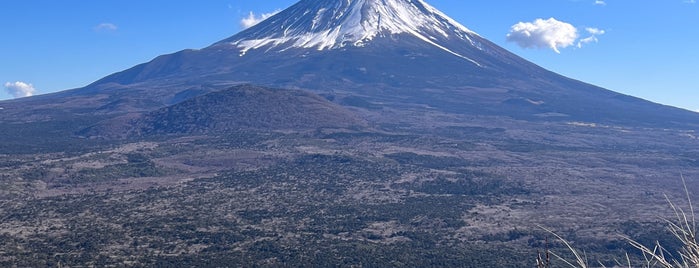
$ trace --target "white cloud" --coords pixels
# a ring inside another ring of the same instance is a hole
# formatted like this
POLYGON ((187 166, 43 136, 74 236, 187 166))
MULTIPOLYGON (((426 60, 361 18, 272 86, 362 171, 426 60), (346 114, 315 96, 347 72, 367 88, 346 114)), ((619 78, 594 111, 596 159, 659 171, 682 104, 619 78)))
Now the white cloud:
POLYGON ((600 29, 596 28, 591 28, 589 27, 585 29, 590 35, 589 37, 583 38, 578 41, 577 46, 578 48, 582 48, 584 44, 592 43, 596 43, 600 41, 597 37, 597 36, 605 34, 605 30, 600 29))
POLYGON ((277 10, 276 11, 269 13, 265 13, 261 14, 258 16, 254 14, 255 13, 251 11, 248 16, 243 18, 240 23, 241 27, 245 29, 249 28, 268 18, 274 16, 279 12, 281 11, 277 10))
POLYGON ((112 23, 101 23, 94 27, 94 30, 100 32, 114 31, 118 30, 118 26, 112 23))
POLYGON ((606 3, 604 0, 595 0, 594 3, 594 5, 599 5, 603 6, 607 4, 606 3))
POLYGON ((578 37, 577 28, 568 23, 559 21, 554 18, 550 18, 546 20, 542 19, 537 19, 533 22, 520 22, 512 26, 510 31, 507 35, 507 40, 515 43, 524 48, 549 48, 560 54, 559 48, 565 48, 574 45, 578 37))
POLYGON ((6 90, 6 92, 10 94, 14 97, 17 98, 33 96, 35 92, 35 89, 32 84, 28 84, 28 83, 18 81, 13 83, 9 82, 5 83, 4 86, 6 90))

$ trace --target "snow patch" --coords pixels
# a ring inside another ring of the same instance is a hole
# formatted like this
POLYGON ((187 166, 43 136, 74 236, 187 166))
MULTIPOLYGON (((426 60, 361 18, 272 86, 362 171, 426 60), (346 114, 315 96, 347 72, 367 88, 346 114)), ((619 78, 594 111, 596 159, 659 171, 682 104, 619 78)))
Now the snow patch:
POLYGON ((250 33, 237 40, 232 40, 229 44, 239 48, 241 56, 245 55, 248 51, 265 47, 273 48, 282 46, 281 50, 293 48, 315 49, 320 50, 337 49, 349 46, 362 47, 376 38, 402 34, 410 34, 427 43, 451 54, 471 62, 480 67, 479 63, 440 44, 438 40, 458 38, 480 49, 480 45, 473 41, 469 35, 477 35, 470 30, 421 0, 305 0, 278 15, 269 19, 259 30, 250 33))

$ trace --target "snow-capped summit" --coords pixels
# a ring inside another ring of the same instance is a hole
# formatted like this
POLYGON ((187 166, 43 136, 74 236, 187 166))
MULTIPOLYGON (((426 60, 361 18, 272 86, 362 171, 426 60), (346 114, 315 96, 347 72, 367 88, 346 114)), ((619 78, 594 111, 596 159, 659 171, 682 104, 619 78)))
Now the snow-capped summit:
POLYGON ((239 47, 241 55, 245 55, 251 49, 269 49, 282 50, 292 48, 302 48, 322 50, 343 48, 349 46, 361 47, 378 37, 392 37, 398 35, 407 34, 435 47, 478 64, 477 62, 455 51, 443 43, 447 41, 460 40, 477 47, 478 43, 473 40, 475 33, 447 16, 438 10, 421 0, 304 0, 230 39, 225 40, 221 43, 239 47))

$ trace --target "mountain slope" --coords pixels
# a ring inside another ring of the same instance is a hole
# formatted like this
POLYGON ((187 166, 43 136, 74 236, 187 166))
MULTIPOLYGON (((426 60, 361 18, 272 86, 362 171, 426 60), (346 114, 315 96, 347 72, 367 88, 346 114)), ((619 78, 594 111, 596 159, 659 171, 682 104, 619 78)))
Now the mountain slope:
MULTIPOLYGON (((97 84, 114 81, 124 84, 129 84, 160 78, 177 79, 176 75, 195 73, 215 79, 245 79, 260 80, 257 73, 278 75, 277 81, 288 79, 288 72, 302 73, 321 72, 330 67, 332 72, 343 71, 344 75, 353 78, 351 72, 368 74, 368 81, 407 78, 411 75, 427 77, 434 76, 467 75, 471 72, 487 74, 508 73, 512 76, 542 72, 540 68, 506 51, 459 24, 423 1, 389 0, 368 0, 346 1, 322 0, 318 1, 302 1, 257 25, 201 50, 187 50, 159 57, 151 62, 101 80, 97 84), (341 62, 333 66, 323 62, 323 58, 336 58, 340 56, 358 56, 354 62, 341 62), (446 64, 435 69, 414 65, 424 62, 431 66, 441 63, 446 64), (256 68, 269 63, 279 64, 276 68, 256 68), (518 72, 512 72, 512 68, 518 68, 518 72), (305 68, 298 64, 309 64, 305 68), (287 66, 296 67, 292 71, 287 66), (286 61, 280 64, 279 59, 286 61)), ((340 79, 340 75, 335 74, 333 78, 340 79)))

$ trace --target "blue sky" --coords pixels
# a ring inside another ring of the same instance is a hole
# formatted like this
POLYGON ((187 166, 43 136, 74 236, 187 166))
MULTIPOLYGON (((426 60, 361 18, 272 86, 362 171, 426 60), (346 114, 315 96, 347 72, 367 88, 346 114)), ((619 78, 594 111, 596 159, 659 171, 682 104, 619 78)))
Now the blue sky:
MULTIPOLYGON (((483 0, 426 0, 431 4, 472 30, 511 51, 552 71, 616 91, 661 103, 699 111, 699 4, 691 0, 483 0), (528 39, 520 35, 524 30, 541 34, 528 39), (553 47, 543 40, 559 44, 553 47), (576 36, 571 35, 571 29, 577 32, 576 36)), ((202 48, 242 30, 241 21, 253 13, 258 16, 291 6, 296 0, 181 0, 105 0, 95 1, 73 0, 2 0, 0 6, 3 14, 0 23, 0 87, 0 100, 30 94, 41 94, 84 86, 102 77, 152 59, 156 56, 189 48, 202 48)))

